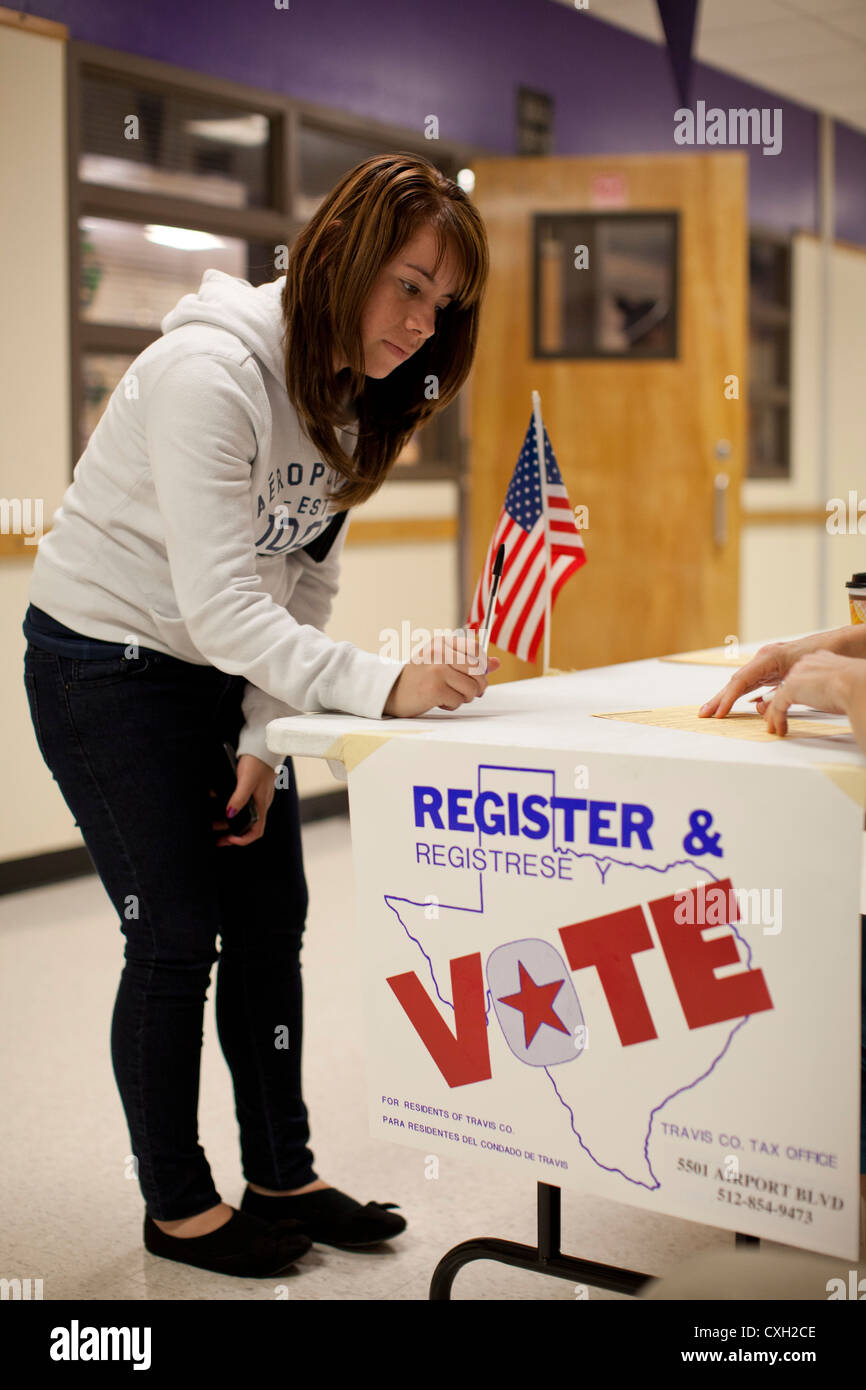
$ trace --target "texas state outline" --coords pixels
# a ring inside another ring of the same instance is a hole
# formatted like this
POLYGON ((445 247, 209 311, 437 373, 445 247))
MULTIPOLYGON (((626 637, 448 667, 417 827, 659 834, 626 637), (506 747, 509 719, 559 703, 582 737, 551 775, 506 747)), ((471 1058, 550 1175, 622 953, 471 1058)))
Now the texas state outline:
MULTIPOLYGON (((570 1127, 582 1149, 596 1166, 606 1172, 617 1174, 632 1185, 654 1191, 662 1185, 654 1171, 649 1155, 649 1145, 656 1116, 676 1097, 700 1084, 712 1073, 728 1051, 736 1034, 752 1016, 746 1014, 733 1025, 723 1046, 704 1071, 660 1100, 650 1111, 644 1143, 644 1159, 653 1181, 631 1176, 621 1168, 601 1162, 585 1142, 576 1124, 573 1109, 560 1093, 550 1067, 538 1067, 546 1073, 558 1102, 568 1111, 570 1127)), ((690 866, 714 882, 719 878, 705 865, 698 864, 691 856, 671 861, 663 868, 621 859, 612 854, 598 855, 590 851, 578 851, 554 845, 553 852, 595 861, 603 883, 612 864, 663 875, 676 868, 690 866)), ((436 995, 440 1002, 453 1010, 453 1003, 443 994, 436 976, 432 960, 417 937, 413 935, 396 905, 400 903, 423 909, 428 903, 387 893, 382 895, 385 905, 397 918, 404 932, 425 959, 436 995)), ((484 914, 484 895, 483 872, 479 872, 479 907, 468 907, 453 903, 438 902, 438 909, 484 914)), ((737 939, 745 948, 747 969, 752 967, 752 951, 748 941, 738 930, 734 923, 726 923, 737 939)), ((491 996, 486 989, 485 1023, 490 1027, 491 996)), ((550 769, 513 769, 517 771, 550 771, 550 769)))

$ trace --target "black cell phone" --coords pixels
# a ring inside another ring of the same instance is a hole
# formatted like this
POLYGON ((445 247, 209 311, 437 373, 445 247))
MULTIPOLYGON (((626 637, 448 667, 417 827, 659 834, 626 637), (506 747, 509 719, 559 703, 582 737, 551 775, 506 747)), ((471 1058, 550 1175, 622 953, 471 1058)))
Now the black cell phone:
MULTIPOLYGON (((212 787, 216 794, 220 812, 219 819, 225 818, 225 807, 235 789, 237 781, 237 759, 234 748, 225 740, 221 746, 221 756, 215 765, 214 776, 217 783, 212 787)), ((229 831, 223 832, 232 835, 243 836, 258 820, 254 799, 250 798, 246 804, 228 823, 229 831)))

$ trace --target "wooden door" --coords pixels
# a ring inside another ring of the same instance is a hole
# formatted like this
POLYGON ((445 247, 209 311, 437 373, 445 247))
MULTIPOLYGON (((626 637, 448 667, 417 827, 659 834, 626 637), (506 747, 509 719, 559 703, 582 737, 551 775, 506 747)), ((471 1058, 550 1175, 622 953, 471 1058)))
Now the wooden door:
MULTIPOLYGON (((588 507, 587 564, 567 581, 554 606, 549 653, 553 668, 581 669, 724 643, 738 624, 739 494, 746 434, 747 196, 745 156, 737 151, 709 155, 491 158, 474 160, 476 202, 486 223, 491 252, 491 273, 471 382, 471 585, 476 583, 531 418, 531 390, 539 390, 544 421, 572 505, 588 507), (670 359, 533 358, 534 213, 603 211, 613 187, 624 212, 677 212, 677 356, 670 359)), ((496 681, 542 674, 542 643, 534 667, 506 653, 496 681)))

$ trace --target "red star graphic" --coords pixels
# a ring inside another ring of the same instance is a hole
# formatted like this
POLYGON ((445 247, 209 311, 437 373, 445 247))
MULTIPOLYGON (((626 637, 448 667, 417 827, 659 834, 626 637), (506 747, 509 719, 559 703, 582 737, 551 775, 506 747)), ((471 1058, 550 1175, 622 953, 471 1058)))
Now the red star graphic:
POLYGON ((503 1003, 522 1012, 524 1016, 525 1046, 528 1048, 541 1024, 545 1023, 562 1032, 570 1032, 552 1009, 553 1002, 565 980, 554 981, 543 985, 536 985, 522 963, 518 960, 520 984, 520 992, 498 999, 503 1003))

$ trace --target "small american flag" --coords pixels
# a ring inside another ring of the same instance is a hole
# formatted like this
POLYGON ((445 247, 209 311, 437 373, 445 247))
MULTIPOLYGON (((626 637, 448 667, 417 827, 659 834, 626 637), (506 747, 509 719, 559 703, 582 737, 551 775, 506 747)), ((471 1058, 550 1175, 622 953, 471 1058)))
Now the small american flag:
MULTIPOLYGON (((529 662, 534 662, 545 623, 545 540, 540 473, 535 440, 534 418, 531 419, 505 501, 487 553, 466 626, 477 631, 483 622, 491 589, 493 564, 500 543, 506 547, 496 612, 490 628, 490 643, 529 662)), ((551 608, 566 579, 587 561, 584 547, 546 429, 543 429, 551 551, 551 608)))

